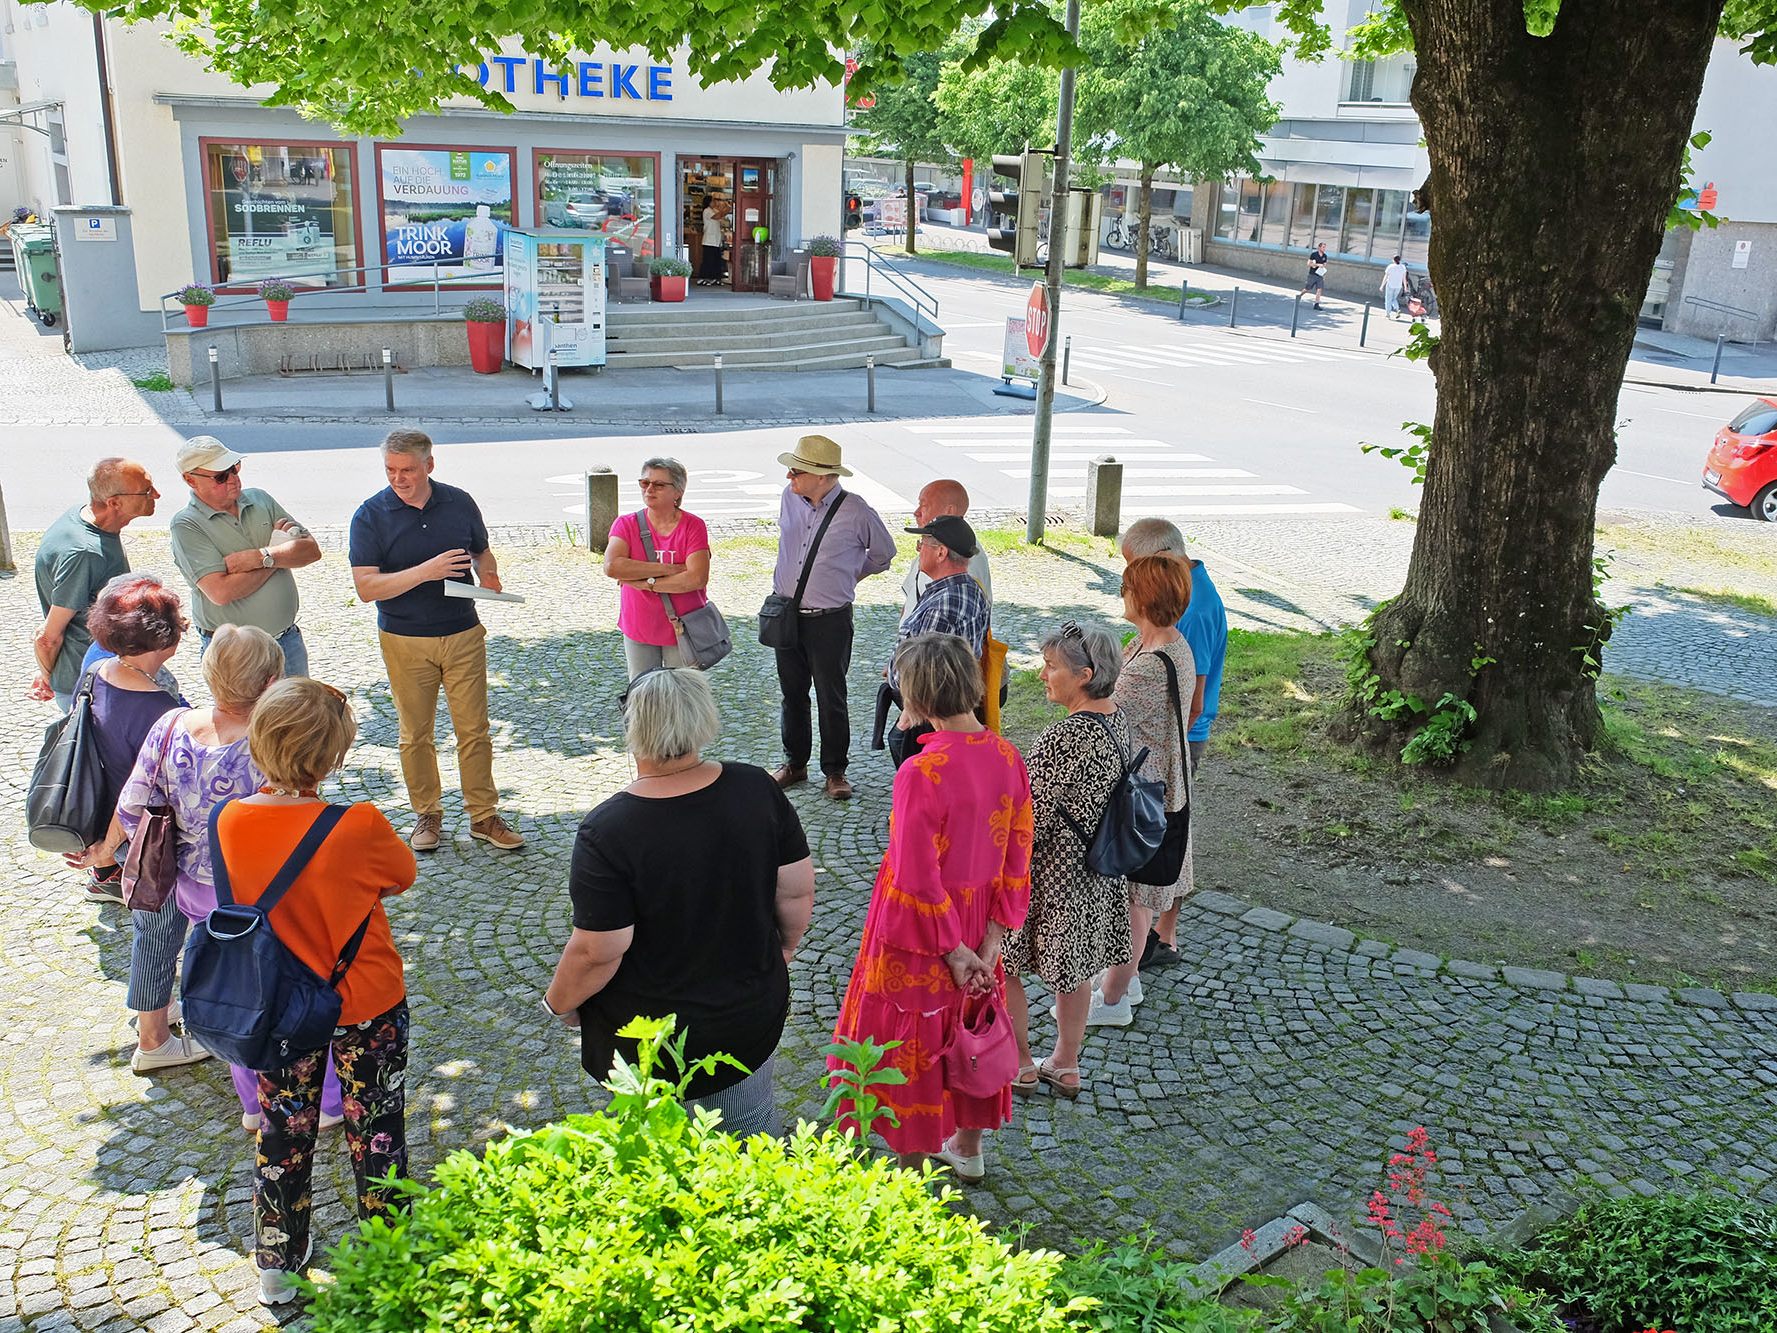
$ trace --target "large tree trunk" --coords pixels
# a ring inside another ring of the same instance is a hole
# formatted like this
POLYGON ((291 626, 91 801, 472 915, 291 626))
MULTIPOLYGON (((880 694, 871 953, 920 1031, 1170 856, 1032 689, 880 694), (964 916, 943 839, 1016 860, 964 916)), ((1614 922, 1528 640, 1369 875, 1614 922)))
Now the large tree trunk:
MULTIPOLYGON (((1485 786, 1547 789, 1565 782, 1602 730, 1593 683, 1608 626, 1593 589, 1593 535, 1598 486, 1615 459, 1614 410, 1639 311, 1672 200, 1723 0, 1568 0, 1548 38, 1529 35, 1517 0, 1402 0, 1419 58, 1412 99, 1424 128, 1431 165, 1426 191, 1433 217, 1429 262, 1443 320, 1441 344, 1431 358, 1439 396, 1423 502, 1405 587, 1374 619, 1370 659, 1382 689, 1416 696, 1430 710, 1448 693, 1478 711, 1457 776, 1485 786)), ((1415 719, 1386 723, 1364 715, 1357 720, 1375 741, 1401 745, 1415 719)))
POLYGON ((1135 239, 1135 282, 1138 290, 1147 287, 1149 257, 1152 184, 1157 164, 1142 162, 1139 171, 1137 218, 1137 235, 1135 239))
POLYGON ((914 188, 916 173, 916 163, 910 159, 905 162, 905 190, 907 203, 905 225, 905 249, 908 254, 916 253, 918 212, 914 188))

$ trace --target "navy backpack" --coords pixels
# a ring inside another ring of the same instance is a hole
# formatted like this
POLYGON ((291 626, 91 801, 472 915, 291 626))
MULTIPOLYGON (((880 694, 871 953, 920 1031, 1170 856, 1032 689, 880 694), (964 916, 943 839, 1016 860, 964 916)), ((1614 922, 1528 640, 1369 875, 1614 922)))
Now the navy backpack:
POLYGON ((375 909, 356 930, 344 948, 330 978, 323 979, 277 939, 268 917, 349 807, 327 804, 255 904, 236 904, 217 836, 217 822, 227 800, 212 809, 208 830, 218 905, 191 935, 184 956, 182 991, 185 1028, 225 1061, 251 1070, 276 1070, 329 1045, 340 1016, 341 999, 336 988, 359 949, 375 909))

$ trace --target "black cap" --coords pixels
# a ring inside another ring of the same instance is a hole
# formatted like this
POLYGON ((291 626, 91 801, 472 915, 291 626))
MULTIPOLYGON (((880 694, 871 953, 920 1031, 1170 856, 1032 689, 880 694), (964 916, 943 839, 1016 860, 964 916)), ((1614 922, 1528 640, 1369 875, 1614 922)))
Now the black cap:
POLYGON ((972 527, 962 518, 951 515, 939 515, 923 526, 906 528, 905 532, 932 536, 951 551, 965 559, 971 558, 978 552, 978 543, 972 527))

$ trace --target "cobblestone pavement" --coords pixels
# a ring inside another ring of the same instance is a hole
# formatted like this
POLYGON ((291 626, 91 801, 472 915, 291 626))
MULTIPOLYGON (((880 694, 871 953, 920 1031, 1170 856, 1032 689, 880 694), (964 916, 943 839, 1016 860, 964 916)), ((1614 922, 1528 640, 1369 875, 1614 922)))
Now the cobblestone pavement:
MULTIPOLYGON (((989 1181, 968 1196, 985 1218, 1029 1222, 1046 1243, 1149 1226, 1175 1252, 1202 1257, 1307 1197, 1350 1215, 1375 1183, 1390 1139, 1423 1122, 1442 1153, 1449 1201, 1470 1225, 1502 1222, 1560 1190, 1657 1191, 1717 1180, 1749 1196, 1777 1203, 1770 1128, 1777 1111, 1777 997, 1639 987, 1434 958, 1205 892, 1188 906, 1181 933, 1186 965, 1153 975, 1136 1025, 1088 1040, 1086 1091, 1076 1103, 1037 1097, 989 1144, 989 1181)), ((120 909, 85 904, 74 877, 26 844, 16 812, 47 709, 17 699, 0 719, 7 809, 0 835, 12 869, 0 913, 7 948, 0 1003, 11 1016, 0 1049, 0 1330, 253 1328, 274 1322, 256 1303, 248 1246, 250 1141, 239 1130, 225 1071, 213 1063, 139 1080, 126 1069, 132 1035, 122 1003, 130 924, 120 909)), ((415 1016, 409 1121, 417 1172, 511 1124, 530 1124, 600 1104, 569 1039, 535 1005, 570 925, 564 872, 581 813, 628 780, 616 702, 622 662, 611 590, 585 555, 535 534, 498 533, 506 582, 530 602, 489 609, 498 774, 506 807, 531 840, 524 852, 501 857, 468 840, 459 804, 447 809, 448 840, 392 910, 415 1016)), ((843 807, 796 790, 819 868, 816 921, 793 969, 794 1005, 779 1072, 785 1109, 814 1114, 819 1057, 845 984, 886 825, 887 761, 858 747, 852 766, 860 797, 843 807)), ((363 730, 338 797, 376 800, 404 827, 392 707, 368 609, 355 605, 336 542, 325 562, 300 575, 315 668, 351 693, 363 730)), ((738 650, 716 675, 728 729, 715 754, 769 764, 777 759, 773 673, 747 631, 771 550, 762 539, 725 547, 712 592, 735 617, 738 650)), ((1111 614, 1115 574, 1083 546, 998 558, 999 625, 1020 654, 1062 617, 1111 614)), ((859 729, 892 620, 893 580, 867 583, 852 681, 859 729)), ((349 1174, 341 1144, 325 1146, 316 1185, 318 1241, 330 1245, 348 1228, 349 1174)), ((1350 613, 1325 597, 1281 590, 1269 604, 1241 593, 1236 619, 1296 624, 1350 613)), ((0 652, 19 664, 37 617, 29 578, 0 580, 0 652)), ((168 569, 163 537, 125 535, 136 568, 168 569)), ((173 663, 188 691, 203 691, 193 649, 173 663)), ((1204 532, 1206 549, 1221 552, 1224 533, 1204 532)), ((1213 811, 1214 764, 1203 789, 1213 811)))

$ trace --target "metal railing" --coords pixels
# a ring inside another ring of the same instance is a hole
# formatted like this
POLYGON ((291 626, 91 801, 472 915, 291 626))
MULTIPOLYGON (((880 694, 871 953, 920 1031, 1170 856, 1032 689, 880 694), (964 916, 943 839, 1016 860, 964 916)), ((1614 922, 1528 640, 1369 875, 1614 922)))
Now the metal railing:
POLYGON ((1757 330, 1761 321, 1757 313, 1722 303, 1698 297, 1684 297, 1684 304, 1746 321, 1753 326, 1753 336, 1750 345, 1756 348, 1759 341, 1757 330))
MULTIPOLYGON (((447 289, 471 287, 484 289, 501 284, 500 271, 440 275, 438 260, 425 265, 371 265, 335 270, 330 274, 309 274, 273 275, 294 288, 298 299, 307 296, 372 295, 383 296, 432 293, 431 316, 444 314, 442 295, 447 289), (403 271, 412 272, 430 269, 430 280, 392 283, 386 278, 374 289, 366 281, 334 283, 332 277, 403 271), (298 285, 311 279, 324 279, 324 285, 309 287, 298 285)), ((236 285, 232 282, 217 284, 211 311, 239 310, 265 304, 255 291, 260 279, 247 279, 241 284, 250 290, 226 293, 218 289, 236 285)), ((185 329, 182 304, 175 299, 183 288, 162 295, 159 299, 163 333, 185 329)), ((428 312, 409 307, 395 307, 384 312, 397 319, 403 314, 422 317, 428 312)))
POLYGON ((848 240, 844 243, 845 253, 843 260, 846 267, 841 276, 841 294, 862 298, 867 301, 887 299, 885 293, 873 291, 873 282, 879 282, 890 291, 906 299, 911 307, 918 336, 923 338, 926 332, 924 325, 928 309, 934 332, 940 331, 937 322, 939 311, 938 299, 892 262, 882 256, 866 243, 848 240), (863 259, 865 266, 864 292, 858 292, 850 286, 850 263, 855 255, 863 259))

